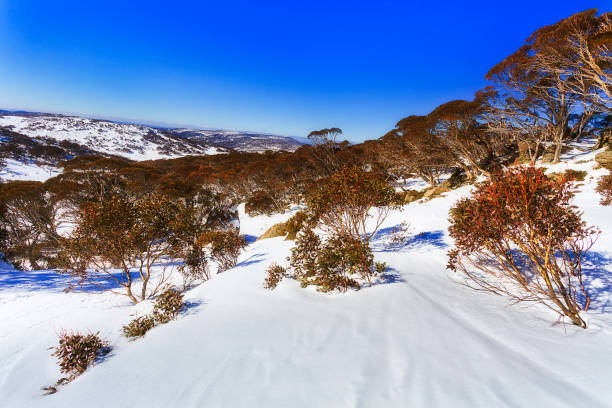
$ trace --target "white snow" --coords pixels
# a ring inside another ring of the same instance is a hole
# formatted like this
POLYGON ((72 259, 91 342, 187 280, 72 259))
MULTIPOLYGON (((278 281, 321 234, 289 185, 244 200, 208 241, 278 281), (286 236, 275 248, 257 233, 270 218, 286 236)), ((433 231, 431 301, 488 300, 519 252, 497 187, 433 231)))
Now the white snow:
POLYGON ((7 180, 30 180, 43 182, 50 178, 60 174, 61 170, 55 167, 46 165, 42 165, 32 162, 22 162, 12 159, 4 159, 5 163, 5 167, 0 167, 0 179, 7 180))
MULTIPOLYGON (((599 207, 599 197, 594 191, 596 178, 606 171, 593 169, 592 151, 569 159, 569 163, 547 167, 549 172, 568 168, 590 171, 575 200, 588 223, 599 226, 603 232, 586 266, 587 284, 594 297, 589 311, 584 314, 588 329, 555 323, 557 316, 539 306, 509 305, 505 298, 472 290, 460 284, 460 277, 444 269, 452 242, 448 236, 448 209, 457 199, 469 195, 471 187, 462 187, 431 200, 414 202, 391 214, 374 243, 376 261, 386 261, 392 269, 388 278, 372 286, 343 294, 322 294, 285 279, 274 292, 262 288, 265 268, 274 261, 284 265, 293 242, 277 238, 253 242, 241 256, 239 265, 186 293, 190 308, 177 320, 150 330, 144 338, 131 342, 122 337, 120 327, 149 306, 132 306, 122 297, 110 294, 62 293, 63 280, 52 273, 0 270, 0 407, 440 407, 612 407, 612 230, 611 207, 599 207), (53 384, 61 375, 49 348, 57 343, 57 333, 63 329, 97 331, 112 342, 113 352, 54 395, 44 396, 40 388, 53 384), (383 245, 386 231, 406 220, 411 226, 411 236, 406 246, 389 252, 383 245)), ((292 213, 268 217, 247 217, 240 208, 242 232, 256 237, 274 223, 286 220, 292 213)))
POLYGON ((0 115, 0 125, 31 137, 38 137, 51 138, 61 142, 65 140, 87 146, 97 151, 109 154, 118 155, 133 160, 152 160, 183 156, 191 154, 217 154, 223 153, 227 151, 211 146, 193 147, 184 142, 179 144, 175 139, 167 137, 157 129, 142 125, 126 124, 72 116, 52 115, 20 116, 16 115, 0 115), (147 140, 148 135, 153 135, 157 141, 147 140), (167 151, 164 144, 171 146, 171 151, 167 151))

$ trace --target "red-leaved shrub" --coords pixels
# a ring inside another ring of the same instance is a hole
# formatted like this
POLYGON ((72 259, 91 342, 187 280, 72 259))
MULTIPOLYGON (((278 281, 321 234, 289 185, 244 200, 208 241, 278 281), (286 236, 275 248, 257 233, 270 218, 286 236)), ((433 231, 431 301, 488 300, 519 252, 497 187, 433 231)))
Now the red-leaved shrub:
POLYGON ((595 228, 589 227, 581 220, 581 215, 569 204, 573 195, 573 184, 562 177, 551 180, 539 169, 529 167, 501 173, 478 185, 472 197, 460 200, 450 211, 450 235, 455 241, 456 248, 449 252, 449 269, 464 273, 477 288, 498 294, 510 296, 514 301, 533 301, 542 303, 579 326, 587 327, 580 315, 581 309, 589 306, 590 298, 583 285, 581 265, 588 251, 596 239, 598 232, 595 228), (583 305, 579 304, 579 293, 583 294, 583 305))

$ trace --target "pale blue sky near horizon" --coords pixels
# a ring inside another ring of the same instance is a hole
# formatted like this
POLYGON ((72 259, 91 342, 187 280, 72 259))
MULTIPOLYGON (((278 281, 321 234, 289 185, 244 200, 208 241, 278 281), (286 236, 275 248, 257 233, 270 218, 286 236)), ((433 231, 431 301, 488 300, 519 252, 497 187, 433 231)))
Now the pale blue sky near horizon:
POLYGON ((590 7, 612 12, 612 1, 517 1, 505 4, 483 1, 438 1, 434 3, 395 1, 361 2, 277 2, 273 1, 243 2, 176 1, 172 3, 110 0, 104 2, 0 0, 0 108, 78 114, 172 126, 177 125, 247 130, 302 137, 317 128, 342 127, 345 137, 353 142, 380 137, 406 115, 427 113, 443 102, 454 99, 470 99, 477 90, 487 85, 483 75, 496 63, 518 48, 532 31, 590 7))

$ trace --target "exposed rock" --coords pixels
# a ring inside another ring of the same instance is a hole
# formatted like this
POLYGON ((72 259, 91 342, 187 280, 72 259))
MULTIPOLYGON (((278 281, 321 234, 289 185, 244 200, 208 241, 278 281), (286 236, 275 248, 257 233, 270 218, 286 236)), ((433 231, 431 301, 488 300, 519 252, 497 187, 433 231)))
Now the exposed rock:
POLYGON ((432 198, 441 194, 445 192, 451 191, 450 185, 451 184, 445 181, 445 182, 439 185, 429 189, 424 193, 423 198, 432 198))
POLYGON ((595 156, 595 161, 603 167, 607 168, 612 170, 612 150, 608 150, 601 153, 600 153, 595 156))
POLYGON ((281 236, 285 236, 287 233, 286 223, 279 223, 274 225, 264 232, 257 240, 257 241, 281 236))
POLYGON ((417 200, 423 197, 424 195, 424 191, 410 190, 409 190, 405 192, 404 199, 404 203, 409 203, 417 200))
POLYGON ((542 160, 541 158, 542 163, 552 163, 554 160, 555 155, 554 152, 546 151, 542 156, 542 160))

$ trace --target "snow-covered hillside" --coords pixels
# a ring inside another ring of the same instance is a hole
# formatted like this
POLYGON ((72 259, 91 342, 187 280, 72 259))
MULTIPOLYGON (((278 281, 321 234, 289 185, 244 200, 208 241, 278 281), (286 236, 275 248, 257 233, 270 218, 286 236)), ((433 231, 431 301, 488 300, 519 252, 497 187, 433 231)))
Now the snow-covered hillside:
MULTIPOLYGON (((593 152, 574 150, 563 164, 547 165, 548 173, 572 169, 589 171, 575 200, 587 222, 603 230, 585 265, 586 284, 593 296, 590 310, 583 314, 589 329, 555 323, 557 315, 540 306, 512 306, 502 297, 469 289, 461 284, 461 277, 446 270, 447 252, 453 244, 448 235, 448 209, 457 199, 471 194, 469 185, 428 201, 414 202, 391 214, 374 240, 375 260, 389 263, 389 276, 372 286, 342 294, 322 294, 286 279, 273 291, 263 289, 264 271, 272 262, 285 263, 293 242, 277 238, 252 242, 240 258, 238 266, 187 292, 188 309, 176 321, 154 328, 141 339, 129 341, 121 335, 121 326, 151 306, 147 302, 134 306, 115 294, 63 293, 64 279, 49 271, 17 272, 4 267, 0 274, 0 407, 469 407, 612 407, 612 226, 611 207, 601 207, 595 189, 596 179, 607 171, 594 169, 593 152), (57 333, 64 329, 97 332, 111 341, 113 349, 102 361, 53 395, 43 396, 42 387, 53 384, 61 375, 49 348, 57 344, 57 333), (388 230, 404 221, 411 225, 411 236, 405 246, 391 250, 385 245, 388 230)), ((254 238, 270 225, 286 219, 289 215, 249 218, 241 211, 241 230, 254 238)))
POLYGON ((207 144, 189 142, 166 131, 141 125, 125 124, 93 119, 70 116, 41 114, 37 115, 21 115, 1 114, 0 119, 0 127, 5 127, 13 131, 35 138, 49 138, 61 141, 65 140, 81 144, 100 152, 124 157, 134 160, 149 160, 190 155, 215 154, 225 152, 225 149, 207 144))
MULTIPOLYGON (((72 116, 49 114, 20 113, 0 111, 0 127, 33 138, 58 142, 68 141, 82 145, 96 152, 124 157, 133 160, 151 160, 193 155, 206 155, 226 153, 232 150, 250 152, 256 152, 285 150, 290 151, 296 150, 301 144, 288 137, 248 132, 213 130, 157 128, 136 124, 130 124, 72 116)), ((4 142, 0 137, 0 144, 4 142)))
POLYGON ((214 130, 173 129, 174 133, 189 140, 199 141, 222 146, 240 151, 249 152, 278 151, 278 150, 293 151, 299 148, 302 144, 291 138, 276 135, 245 132, 214 130))

